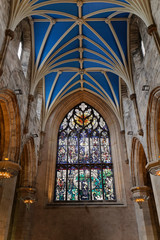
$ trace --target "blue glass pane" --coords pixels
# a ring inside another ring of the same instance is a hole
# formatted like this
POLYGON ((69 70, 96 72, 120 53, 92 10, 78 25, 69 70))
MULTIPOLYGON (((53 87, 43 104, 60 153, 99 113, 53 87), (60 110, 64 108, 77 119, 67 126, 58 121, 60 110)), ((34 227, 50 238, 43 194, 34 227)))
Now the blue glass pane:
POLYGON ((62 145, 67 145, 67 136, 66 132, 61 132, 61 134, 59 136, 59 146, 62 145))
POLYGON ((68 141, 68 145, 78 145, 78 137, 76 133, 72 132, 71 133, 69 136, 68 141))
POLYGON ((100 163, 100 147, 98 146, 92 146, 91 144, 90 148, 91 160, 92 163, 100 163))
POLYGON ((61 164, 67 163, 67 146, 63 145, 64 146, 59 146, 58 151, 58 163, 61 164))
POLYGON ((79 141, 79 163, 89 163, 89 139, 86 132, 84 131, 80 134, 79 141))
POLYGON ((73 145, 69 145, 71 146, 68 146, 68 163, 74 164, 78 163, 78 146, 73 145))

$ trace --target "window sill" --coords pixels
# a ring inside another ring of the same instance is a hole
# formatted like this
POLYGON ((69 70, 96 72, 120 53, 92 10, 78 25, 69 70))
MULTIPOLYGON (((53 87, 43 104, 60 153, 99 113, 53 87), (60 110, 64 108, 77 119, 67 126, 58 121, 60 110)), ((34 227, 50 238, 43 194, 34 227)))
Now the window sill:
POLYGON ((63 207, 126 207, 127 205, 121 202, 113 201, 102 201, 94 202, 90 201, 70 202, 65 202, 67 201, 61 202, 55 201, 52 203, 47 203, 45 207, 46 208, 63 207))

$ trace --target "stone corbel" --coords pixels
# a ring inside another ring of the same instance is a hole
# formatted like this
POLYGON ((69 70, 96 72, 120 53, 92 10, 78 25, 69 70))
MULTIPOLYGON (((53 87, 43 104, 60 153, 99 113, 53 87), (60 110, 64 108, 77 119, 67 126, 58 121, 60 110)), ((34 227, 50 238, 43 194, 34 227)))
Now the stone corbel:
POLYGON ((160 176, 160 159, 156 160, 158 161, 153 161, 148 163, 146 166, 147 171, 153 175, 156 176, 160 176))
POLYGON ((147 201, 149 198, 151 189, 147 186, 134 186, 136 187, 132 187, 131 190, 132 194, 132 198, 131 198, 133 201, 138 203, 140 208, 142 208, 142 206, 143 202, 147 201))
POLYGON ((29 123, 30 118, 30 114, 32 103, 34 100, 34 96, 30 94, 28 97, 28 101, 27 114, 25 124, 24 130, 24 134, 27 134, 28 133, 29 123))
POLYGON ((14 37, 14 32, 12 30, 8 29, 6 29, 5 33, 5 37, 4 42, 0 55, 0 76, 2 76, 3 72, 3 68, 6 55, 9 43, 14 37))
POLYGON ((157 30, 157 26, 154 24, 153 24, 149 26, 147 30, 148 34, 154 37, 154 38, 157 48, 159 52, 160 55, 160 38, 157 30))
POLYGON ((143 136, 143 130, 141 124, 139 113, 137 103, 136 94, 135 93, 130 95, 130 99, 132 100, 134 107, 136 118, 138 129, 138 134, 141 136, 143 136))
POLYGON ((37 201, 36 192, 37 192, 36 188, 29 186, 20 186, 17 190, 17 195, 19 200, 22 200, 25 205, 26 203, 26 207, 29 208, 30 206, 30 204, 32 204, 36 202, 37 201))
POLYGON ((17 176, 19 172, 21 169, 20 165, 19 164, 8 160, 3 160, 5 161, 0 161, 0 179, 11 178, 17 176))

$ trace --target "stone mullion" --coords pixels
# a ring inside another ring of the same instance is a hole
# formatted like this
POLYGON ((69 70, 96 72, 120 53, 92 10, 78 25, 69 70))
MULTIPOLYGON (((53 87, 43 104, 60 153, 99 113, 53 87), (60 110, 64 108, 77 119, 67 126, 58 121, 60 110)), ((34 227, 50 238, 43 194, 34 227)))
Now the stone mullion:
POLYGON ((7 51, 8 47, 8 46, 10 42, 14 37, 14 32, 12 30, 8 29, 6 29, 5 34, 4 44, 1 51, 0 58, 0 76, 2 76, 3 72, 4 61, 5 61, 7 51))

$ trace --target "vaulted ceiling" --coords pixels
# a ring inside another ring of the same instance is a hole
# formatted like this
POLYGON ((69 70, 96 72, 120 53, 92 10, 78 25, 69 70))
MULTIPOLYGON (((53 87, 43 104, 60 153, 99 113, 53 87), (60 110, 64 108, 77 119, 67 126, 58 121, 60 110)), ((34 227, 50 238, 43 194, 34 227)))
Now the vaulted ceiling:
POLYGON ((10 21, 10 29, 14 29, 19 21, 25 17, 30 16, 32 21, 32 34, 33 56, 31 83, 31 92, 33 94, 39 82, 43 79, 45 111, 48 112, 59 102, 67 96, 76 91, 86 91, 95 94, 108 103, 120 118, 121 78, 126 84, 131 94, 134 88, 132 82, 132 77, 130 65, 129 48, 129 19, 132 13, 141 17, 148 27, 152 22, 152 17, 150 12, 148 0, 99 0, 95 1, 87 0, 65 0, 61 1, 49 0, 18 0, 13 2, 13 9, 10 21))

